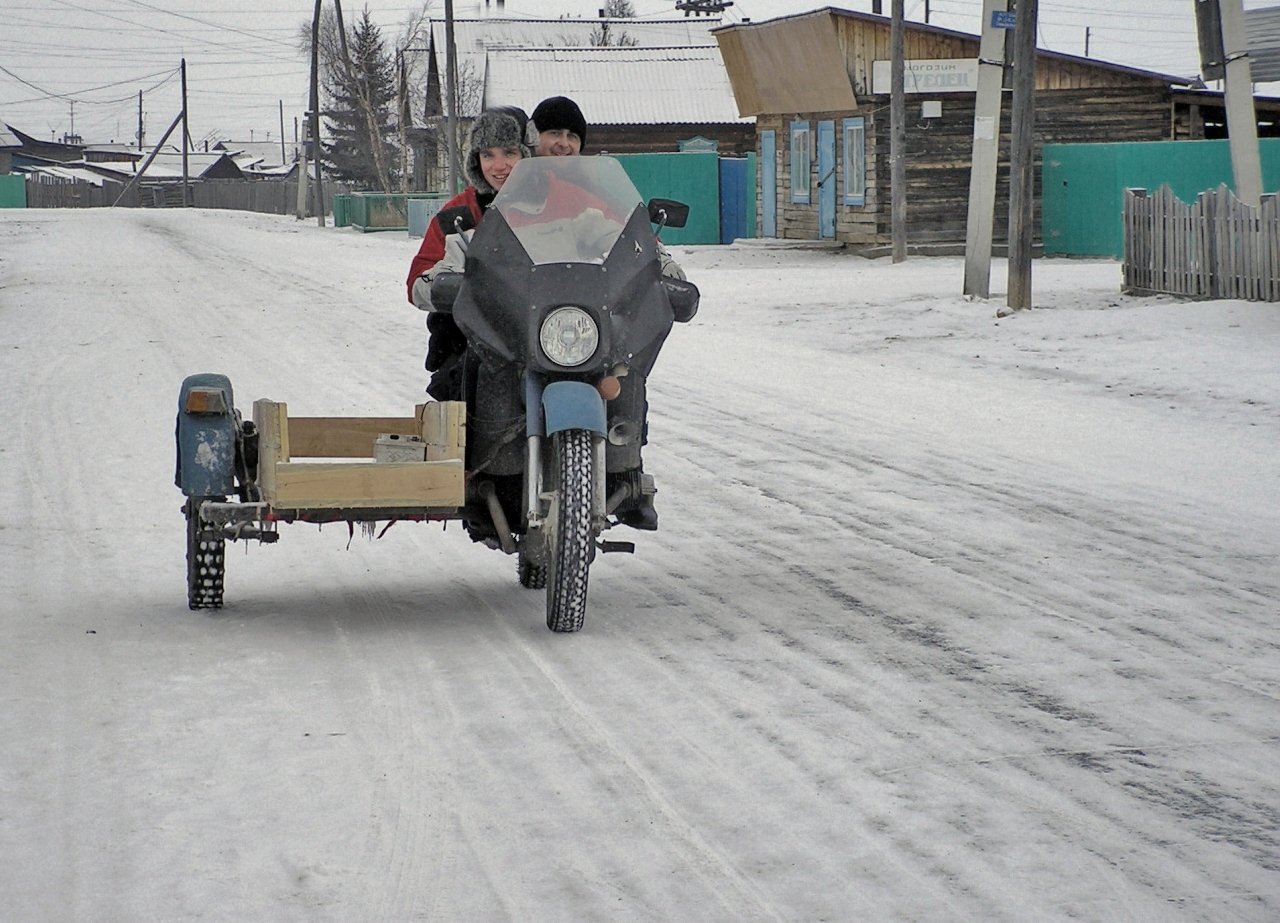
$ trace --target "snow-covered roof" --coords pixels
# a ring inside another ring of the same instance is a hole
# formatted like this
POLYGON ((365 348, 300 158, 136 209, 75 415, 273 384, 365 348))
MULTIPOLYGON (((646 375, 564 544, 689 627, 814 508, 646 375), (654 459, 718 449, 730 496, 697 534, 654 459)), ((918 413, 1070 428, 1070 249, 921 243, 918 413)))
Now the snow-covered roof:
POLYGON ((247 166, 240 164, 241 168, 245 173, 257 176, 286 177, 292 174, 297 168, 297 163, 289 163, 281 165, 267 165, 260 163, 254 163, 247 166))
MULTIPOLYGON (((610 19, 557 19, 543 20, 510 18, 454 19, 455 47, 459 55, 480 54, 491 47, 589 47, 604 28, 613 38, 630 44, 650 46, 703 45, 714 43, 709 31, 722 25, 719 17, 664 20, 610 19)), ((446 42, 445 21, 434 18, 431 22, 432 43, 442 58, 446 42)))
MULTIPOLYGON (((181 179, 183 175, 182 153, 160 152, 145 170, 144 179, 181 179)), ((201 177, 223 159, 232 160, 224 152, 194 152, 186 154, 189 176, 201 177)), ((142 163, 131 160, 105 162, 94 162, 93 166, 99 170, 130 177, 136 173, 142 163)))
MULTIPOLYGON (((602 30, 608 31, 611 42, 627 42, 631 46, 657 47, 706 46, 715 44, 710 32, 721 24, 719 17, 693 18, 668 20, 606 19, 595 18, 546 20, 495 17, 491 18, 454 19, 454 34, 459 83, 464 86, 468 80, 486 80, 490 54, 497 49, 526 48, 589 49, 600 40, 602 30)), ((431 23, 431 43, 438 73, 445 75, 446 30, 444 21, 433 19, 431 23)), ((561 86, 551 93, 535 97, 534 103, 547 95, 569 92, 561 86)), ((479 100, 462 99, 462 106, 467 110, 479 100)), ((478 112, 464 110, 463 117, 474 117, 478 112)), ((626 46, 611 44, 603 47, 615 49, 626 46)))
POLYGON ((716 45, 673 47, 517 48, 492 48, 488 54, 484 105, 519 105, 530 113, 540 100, 553 95, 569 95, 581 106, 589 124, 751 123, 753 119, 740 117, 728 76, 716 45))
MULTIPOLYGON (((282 163, 282 147, 280 141, 239 141, 223 140, 211 145, 210 153, 216 151, 230 155, 243 167, 248 164, 259 163, 278 165, 282 163)), ((291 163, 295 157, 297 144, 286 141, 284 145, 283 163, 291 163)))
POLYGON ((100 172, 96 172, 83 166, 73 165, 56 165, 55 164, 22 166, 14 171, 38 179, 43 176, 51 179, 80 181, 99 187, 105 183, 106 179, 100 172))

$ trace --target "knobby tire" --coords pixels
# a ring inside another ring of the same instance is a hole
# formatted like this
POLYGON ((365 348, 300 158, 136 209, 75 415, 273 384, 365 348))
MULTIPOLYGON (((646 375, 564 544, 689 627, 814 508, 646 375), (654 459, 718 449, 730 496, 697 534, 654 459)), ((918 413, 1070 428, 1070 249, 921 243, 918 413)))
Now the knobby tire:
POLYGON ((553 530, 546 584, 547 627, 556 632, 577 632, 583 627, 586 611, 589 567, 595 550, 592 526, 592 511, 594 455, 592 434, 585 430, 567 430, 555 434, 552 441, 557 480, 557 493, 552 509, 553 530))

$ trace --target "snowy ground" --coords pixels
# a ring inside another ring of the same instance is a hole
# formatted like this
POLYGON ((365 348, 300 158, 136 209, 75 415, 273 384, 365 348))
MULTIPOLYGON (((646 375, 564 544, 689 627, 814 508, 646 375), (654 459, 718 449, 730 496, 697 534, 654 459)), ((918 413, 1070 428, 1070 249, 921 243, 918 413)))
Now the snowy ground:
POLYGON ((751 247, 677 250, 704 297, 699 318, 674 332, 653 379, 649 467, 658 477, 662 532, 635 536, 639 553, 598 559, 585 631, 562 637, 544 629, 541 594, 517 586, 512 559, 472 544, 457 527, 400 524, 376 541, 340 527, 285 526, 275 547, 228 545, 227 608, 208 614, 186 609, 181 496, 173 485, 173 420, 180 379, 197 370, 229 373, 242 409, 261 396, 289 402, 290 414, 405 415, 422 397, 422 317, 402 300, 412 241, 235 212, 0 211, 0 611, 6 639, 0 659, 0 884, 6 921, 438 921, 1273 920, 1280 918, 1280 307, 1122 297, 1114 262, 1037 262, 1035 311, 997 322, 993 303, 964 303, 959 259, 882 260, 751 247))

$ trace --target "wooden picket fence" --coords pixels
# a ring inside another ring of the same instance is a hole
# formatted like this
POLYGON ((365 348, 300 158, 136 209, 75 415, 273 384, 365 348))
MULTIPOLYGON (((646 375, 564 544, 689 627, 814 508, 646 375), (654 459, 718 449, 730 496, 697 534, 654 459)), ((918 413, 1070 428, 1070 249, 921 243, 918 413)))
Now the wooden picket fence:
POLYGON ((1225 185, 1200 193, 1192 205, 1181 202, 1165 184, 1150 196, 1146 189, 1128 189, 1125 193, 1123 213, 1124 239, 1123 291, 1136 294, 1167 293, 1195 298, 1280 301, 1280 197, 1274 194, 1264 195, 1257 209, 1241 203, 1225 185))
MULTIPOLYGON (((182 207, 183 189, 181 182, 145 183, 128 189, 123 198, 117 203, 126 184, 108 180, 99 187, 83 181, 43 176, 26 181, 27 208, 69 208, 110 206, 158 208, 182 207)), ((297 186, 295 180, 196 180, 189 184, 191 204, 195 207, 238 210, 287 215, 296 213, 297 186)), ((334 197, 351 193, 346 185, 326 181, 323 191, 327 212, 332 214, 334 197)), ((307 216, 314 214, 310 199, 307 203, 307 216)))

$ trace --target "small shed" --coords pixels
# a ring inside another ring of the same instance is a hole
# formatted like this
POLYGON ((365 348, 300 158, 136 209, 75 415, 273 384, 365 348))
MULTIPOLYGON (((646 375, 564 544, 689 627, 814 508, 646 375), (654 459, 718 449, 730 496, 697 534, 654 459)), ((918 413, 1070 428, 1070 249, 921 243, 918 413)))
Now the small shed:
MULTIPOLYGON (((889 148, 890 144, 890 18, 829 7, 793 16, 715 29, 740 114, 755 117, 759 170, 759 228, 765 237, 838 240, 857 248, 875 248, 891 243, 889 148)), ((909 22, 905 28, 907 237, 912 247, 962 245, 965 240, 980 36, 909 22)), ((1212 136, 1222 115, 1221 95, 1203 94, 1200 79, 1156 73, 1069 55, 1038 51, 1036 67, 1036 149, 1046 143, 1164 140, 1212 136)), ((1007 239, 1008 174, 1010 103, 1007 93, 1003 107, 994 238, 1007 239)), ((1278 106, 1260 109, 1260 126, 1274 119, 1278 106)))

